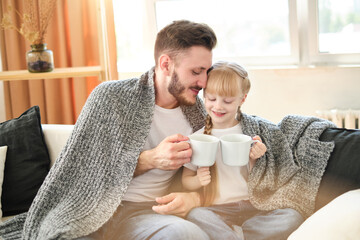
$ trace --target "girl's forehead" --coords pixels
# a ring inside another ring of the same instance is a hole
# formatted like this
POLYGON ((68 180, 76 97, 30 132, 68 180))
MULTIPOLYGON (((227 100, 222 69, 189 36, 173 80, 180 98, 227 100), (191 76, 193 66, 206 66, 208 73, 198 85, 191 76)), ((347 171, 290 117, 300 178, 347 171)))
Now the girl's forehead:
POLYGON ((241 97, 243 95, 241 91, 237 91, 225 92, 222 90, 218 91, 211 89, 206 89, 208 88, 204 89, 204 96, 208 95, 211 96, 228 97, 241 97))
POLYGON ((242 96, 242 94, 230 95, 226 95, 214 93, 209 92, 209 93, 204 92, 204 96, 206 97, 210 97, 225 98, 230 98, 228 99, 232 98, 230 99, 241 98, 242 96))

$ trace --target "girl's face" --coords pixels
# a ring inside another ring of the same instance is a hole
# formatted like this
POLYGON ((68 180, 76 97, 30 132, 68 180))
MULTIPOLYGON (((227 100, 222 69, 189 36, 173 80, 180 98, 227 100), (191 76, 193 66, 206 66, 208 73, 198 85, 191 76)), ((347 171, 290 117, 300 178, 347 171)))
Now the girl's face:
POLYGON ((230 97, 217 95, 215 94, 205 93, 205 109, 212 119, 213 127, 218 129, 227 128, 235 126, 239 122, 235 118, 237 111, 238 107, 242 105, 245 100, 246 96, 242 97, 240 96, 230 97))

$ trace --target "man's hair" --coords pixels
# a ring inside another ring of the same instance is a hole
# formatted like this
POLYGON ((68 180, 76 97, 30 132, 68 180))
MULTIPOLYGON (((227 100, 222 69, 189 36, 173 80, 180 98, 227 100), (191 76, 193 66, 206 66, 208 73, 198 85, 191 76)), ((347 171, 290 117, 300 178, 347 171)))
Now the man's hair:
POLYGON ((215 46, 217 42, 216 36, 214 32, 209 26, 205 24, 197 23, 186 20, 173 21, 173 22, 162 29, 157 35, 154 52, 155 64, 158 65, 158 59, 163 53, 168 54, 171 58, 175 58, 179 53, 188 49, 193 46, 202 46, 206 48, 211 51, 215 46))

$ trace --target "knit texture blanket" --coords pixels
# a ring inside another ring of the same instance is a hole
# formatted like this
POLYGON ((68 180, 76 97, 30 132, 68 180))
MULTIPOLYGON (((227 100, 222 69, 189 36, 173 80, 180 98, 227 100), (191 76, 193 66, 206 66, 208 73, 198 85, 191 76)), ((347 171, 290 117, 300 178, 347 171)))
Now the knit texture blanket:
MULTIPOLYGON (((71 239, 87 235, 99 229, 113 214, 121 202, 134 173, 138 158, 149 132, 155 104, 155 93, 153 80, 154 70, 152 69, 138 79, 106 82, 99 85, 90 95, 75 125, 73 132, 37 194, 29 211, 1 224, 0 229, 0 236, 6 239, 71 239)), ((306 217, 313 214, 316 194, 329 157, 334 145, 330 142, 319 142, 319 136, 327 127, 335 127, 332 123, 311 117, 291 116, 286 117, 277 125, 260 118, 243 114, 241 122, 244 133, 251 136, 260 135, 267 148, 267 152, 257 162, 249 176, 249 191, 251 203, 258 209, 269 210, 286 207, 294 208, 306 217)), ((181 107, 195 132, 203 126, 205 113, 201 100, 197 99, 195 106, 181 107)))
POLYGON ((319 186, 329 158, 334 146, 334 142, 320 142, 319 138, 322 132, 327 128, 332 127, 337 127, 332 122, 312 117, 297 116, 295 115, 287 116, 277 125, 259 117, 242 114, 241 123, 244 134, 252 136, 259 135, 267 148, 265 155, 258 159, 249 176, 248 183, 250 201, 256 209, 265 210, 272 210, 284 208, 293 208, 303 215, 304 219, 308 217, 315 211, 315 201, 319 186))
MULTIPOLYGON (((154 68, 137 79, 105 82, 99 85, 90 95, 74 127, 73 132, 38 192, 28 212, 20 215, 0 225, 0 235, 5 239, 71 239, 90 234, 100 228, 113 214, 119 205, 133 176, 138 157, 143 147, 150 130, 155 104, 154 75, 154 68)), ((205 111, 201 100, 197 99, 195 106, 182 106, 183 111, 194 131, 198 130, 203 126, 205 119, 205 111)))

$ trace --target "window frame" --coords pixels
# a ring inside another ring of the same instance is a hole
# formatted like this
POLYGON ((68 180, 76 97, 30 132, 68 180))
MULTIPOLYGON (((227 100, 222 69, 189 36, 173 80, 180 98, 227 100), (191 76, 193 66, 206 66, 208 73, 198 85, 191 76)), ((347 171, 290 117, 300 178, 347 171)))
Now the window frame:
POLYGON ((318 19, 318 0, 298 1, 298 5, 303 5, 299 7, 307 9, 308 10, 303 13, 302 17, 305 18, 303 21, 305 25, 308 29, 308 52, 303 54, 308 54, 308 60, 304 63, 307 65, 323 66, 326 65, 345 65, 360 64, 360 53, 319 53, 319 33, 318 28, 319 24, 318 19))
MULTIPOLYGON (((288 0, 289 14, 289 29, 290 55, 284 56, 254 56, 222 57, 221 60, 226 60, 240 62, 248 67, 257 68, 273 68, 284 67, 288 68, 325 66, 360 65, 360 53, 348 53, 344 54, 324 53, 319 53, 318 14, 318 0, 288 0)), ((157 29, 156 10, 155 3, 162 1, 169 1, 167 0, 142 0, 145 13, 145 16, 147 24, 143 30, 148 38, 146 41, 153 43, 155 42, 156 35, 159 29, 157 29)), ((219 60, 215 55, 214 57, 214 61, 219 60)))
MULTIPOLYGON (((296 0, 288 0, 289 12, 289 32, 290 50, 290 54, 286 56, 255 56, 257 55, 251 56, 225 57, 218 58, 214 57, 215 60, 224 60, 240 62, 245 64, 248 66, 252 66, 256 67, 261 66, 277 66, 281 65, 282 66, 286 65, 293 66, 298 64, 299 60, 299 37, 297 27, 291 27, 298 25, 296 0)), ((148 0, 153 4, 155 23, 156 21, 156 8, 155 6, 156 2, 165 1, 170 1, 168 0, 148 0)), ((159 31, 155 27, 155 32, 159 31)))

